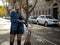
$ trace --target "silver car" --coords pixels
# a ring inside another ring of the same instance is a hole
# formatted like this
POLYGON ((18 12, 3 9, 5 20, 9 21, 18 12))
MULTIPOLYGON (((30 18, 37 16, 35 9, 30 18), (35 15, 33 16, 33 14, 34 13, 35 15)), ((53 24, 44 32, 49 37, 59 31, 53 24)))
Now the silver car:
POLYGON ((36 19, 38 18, 35 16, 30 16, 28 20, 30 24, 31 23, 37 23, 36 19))

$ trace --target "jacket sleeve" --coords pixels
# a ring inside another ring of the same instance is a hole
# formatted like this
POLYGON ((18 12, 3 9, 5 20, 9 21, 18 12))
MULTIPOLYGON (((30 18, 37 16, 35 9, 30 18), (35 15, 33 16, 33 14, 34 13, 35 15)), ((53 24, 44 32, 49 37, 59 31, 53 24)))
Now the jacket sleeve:
POLYGON ((16 23, 17 23, 19 19, 16 19, 14 10, 12 13, 11 11, 11 22, 16 23))
POLYGON ((28 22, 25 18, 24 21, 25 19, 25 23, 24 23, 27 28, 28 26, 28 22))

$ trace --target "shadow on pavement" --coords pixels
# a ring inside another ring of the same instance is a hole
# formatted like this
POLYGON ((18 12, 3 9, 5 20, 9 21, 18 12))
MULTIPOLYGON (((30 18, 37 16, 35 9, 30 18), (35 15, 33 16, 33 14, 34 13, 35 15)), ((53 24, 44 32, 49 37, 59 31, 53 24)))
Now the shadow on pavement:
POLYGON ((4 42, 8 41, 9 43, 9 33, 5 34, 0 35, 0 44, 2 44, 4 42))

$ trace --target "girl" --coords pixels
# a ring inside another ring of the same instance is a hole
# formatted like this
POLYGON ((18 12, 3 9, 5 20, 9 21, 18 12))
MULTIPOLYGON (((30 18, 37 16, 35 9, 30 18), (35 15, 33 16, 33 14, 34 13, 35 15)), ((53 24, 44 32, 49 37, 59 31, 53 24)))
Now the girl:
POLYGON ((15 36, 17 33, 17 45, 21 45, 21 41, 22 35, 24 32, 24 22, 26 25, 26 27, 28 27, 27 23, 24 19, 19 11, 20 10, 20 6, 18 2, 15 2, 14 9, 15 10, 11 12, 11 24, 10 37, 10 45, 13 45, 14 43, 15 36))

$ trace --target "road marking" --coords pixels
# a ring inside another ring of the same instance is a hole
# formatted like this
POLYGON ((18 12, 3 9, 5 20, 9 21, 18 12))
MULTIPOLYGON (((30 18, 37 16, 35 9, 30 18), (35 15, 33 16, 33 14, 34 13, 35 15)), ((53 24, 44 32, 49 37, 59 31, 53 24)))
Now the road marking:
POLYGON ((40 38, 54 45, 59 45, 57 44, 56 44, 46 39, 45 39, 40 36, 38 36, 34 34, 32 34, 33 36, 39 38, 40 40, 40 38))

